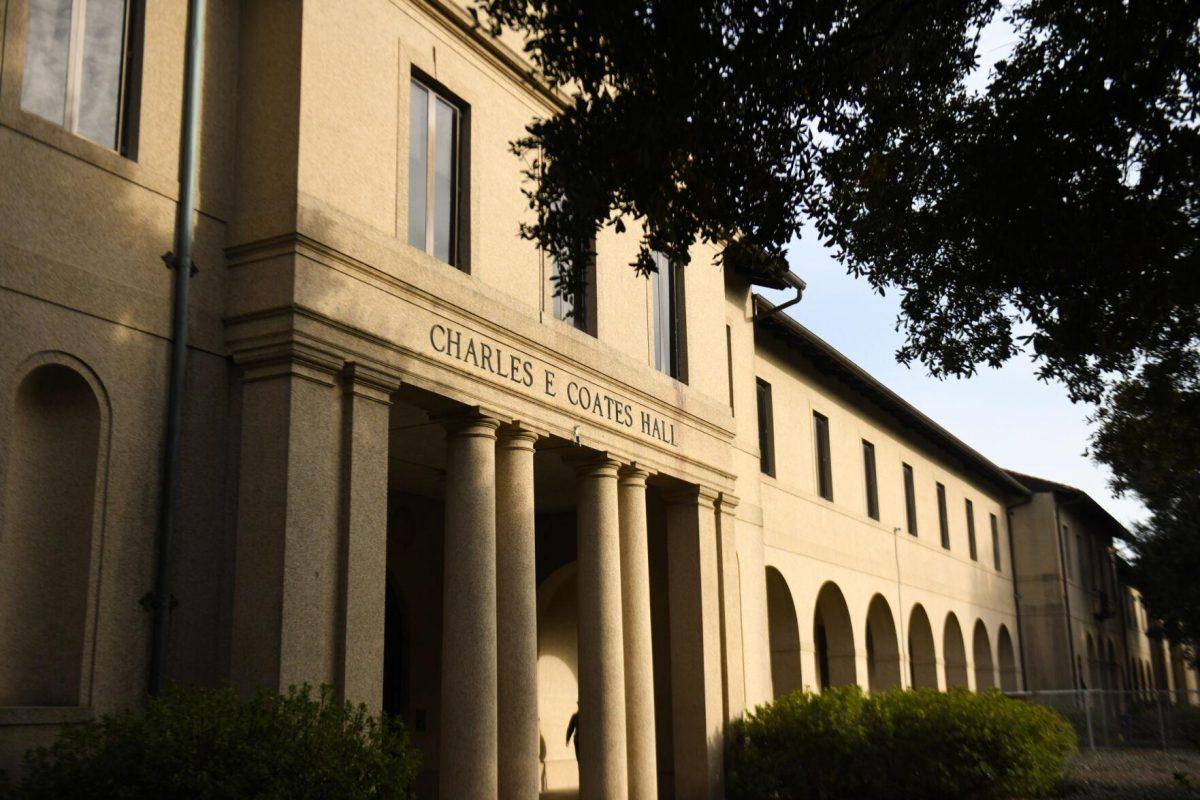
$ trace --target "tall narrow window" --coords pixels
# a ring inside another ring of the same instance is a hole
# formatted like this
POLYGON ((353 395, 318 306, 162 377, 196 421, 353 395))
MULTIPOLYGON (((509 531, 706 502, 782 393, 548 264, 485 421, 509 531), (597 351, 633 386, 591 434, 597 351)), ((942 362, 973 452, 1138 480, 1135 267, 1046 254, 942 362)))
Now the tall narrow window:
POLYGON ((654 362, 655 368, 682 382, 686 382, 686 323, 684 311, 684 289, 681 268, 661 253, 652 253, 657 270, 651 275, 654 328, 654 362))
POLYGON ((596 292, 595 287, 595 258, 588 258, 584 264, 581 284, 569 300, 559 290, 559 264, 552 259, 553 276, 551 282, 553 289, 553 313, 555 318, 566 322, 579 330, 596 336, 595 315, 596 292))
POLYGON ((918 533, 914 479, 912 466, 902 463, 905 498, 907 531, 915 537, 918 533))
POLYGON ((756 379, 757 406, 760 460, 760 472, 775 477, 775 464, 773 442, 773 416, 771 392, 770 384, 761 379, 756 379))
POLYGON ((1087 565, 1085 559, 1085 542, 1084 544, 1082 533, 1078 532, 1075 534, 1076 550, 1076 559, 1078 566, 1078 580, 1086 589, 1088 575, 1087 570, 1087 565))
POLYGON ((833 501, 833 493, 828 419, 820 413, 813 412, 815 450, 817 474, 817 485, 818 493, 823 499, 833 501))
POLYGON ((135 48, 130 44, 136 37, 135 15, 138 5, 134 0, 29 0, 21 99, 22 108, 103 146, 128 154, 129 111, 135 48))
POLYGON ((970 499, 965 499, 965 507, 968 535, 969 554, 971 559, 977 561, 978 557, 973 504, 970 499))
POLYGON ((879 520, 880 516, 879 512, 875 449, 873 444, 863 439, 862 443, 865 478, 867 515, 873 519, 879 520))
POLYGON ((732 342, 731 325, 725 325, 726 339, 727 371, 728 393, 729 403, 731 414, 736 414, 734 396, 733 368, 732 349, 732 342))
POLYGON ((950 539, 946 495, 944 484, 936 483, 941 545, 945 549, 950 550, 950 539))
POLYGON ((1064 569, 1068 578, 1076 578, 1076 567, 1071 555, 1071 541, 1068 526, 1062 525, 1062 538, 1064 554, 1064 569))
POLYGON ((458 105, 415 78, 411 84, 409 130, 409 190, 408 227, 410 244, 447 263, 461 268, 458 245, 460 196, 460 145, 461 111, 458 105))
POLYGON ((994 567, 997 571, 1001 571, 1001 559, 1000 536, 999 532, 998 519, 995 514, 989 514, 990 522, 994 567))

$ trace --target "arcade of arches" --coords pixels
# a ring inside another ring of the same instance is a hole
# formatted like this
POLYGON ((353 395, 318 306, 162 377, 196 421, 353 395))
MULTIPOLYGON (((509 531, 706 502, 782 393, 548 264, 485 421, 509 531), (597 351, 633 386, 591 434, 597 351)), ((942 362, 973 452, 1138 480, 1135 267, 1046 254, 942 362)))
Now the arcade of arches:
POLYGON ((1013 692, 1019 688, 1019 674, 1012 637, 1007 625, 1001 622, 991 630, 981 617, 973 622, 970 660, 962 628, 955 612, 948 613, 936 639, 929 615, 922 603, 912 603, 903 629, 889 599, 879 592, 871 596, 861 621, 854 618, 841 588, 834 582, 825 582, 818 591, 813 610, 812 639, 802 640, 793 593, 780 570, 768 565, 766 572, 773 697, 778 697, 797 689, 814 690, 856 684, 871 692, 899 688, 968 688, 979 692, 994 687, 1013 692), (805 663, 811 663, 812 673, 805 674, 805 663))

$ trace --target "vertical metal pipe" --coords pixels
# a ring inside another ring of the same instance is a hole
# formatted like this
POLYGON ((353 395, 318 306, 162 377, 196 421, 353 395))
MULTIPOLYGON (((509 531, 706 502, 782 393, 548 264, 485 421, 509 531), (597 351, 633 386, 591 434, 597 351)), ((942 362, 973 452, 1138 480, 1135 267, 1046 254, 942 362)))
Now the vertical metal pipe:
POLYGON ((148 678, 148 691, 153 696, 159 694, 163 687, 168 648, 171 605, 171 556, 179 507, 180 473, 180 448, 186 380, 188 336, 188 293, 193 264, 193 215, 196 202, 196 172, 202 53, 204 37, 205 0, 189 0, 179 175, 180 184, 175 229, 173 263, 174 272, 169 387, 162 475, 155 584, 152 601, 153 613, 151 657, 148 678))

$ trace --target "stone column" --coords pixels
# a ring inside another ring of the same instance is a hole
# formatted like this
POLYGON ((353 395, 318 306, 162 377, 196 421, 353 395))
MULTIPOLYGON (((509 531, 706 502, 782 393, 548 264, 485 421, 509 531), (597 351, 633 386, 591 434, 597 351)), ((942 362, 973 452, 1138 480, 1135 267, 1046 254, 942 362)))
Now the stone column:
POLYGON ((498 421, 475 411, 456 418, 442 420, 447 430, 446 445, 445 538, 441 708, 441 730, 439 752, 439 797, 493 800, 498 797, 498 771, 496 533, 495 443, 498 421))
POLYGON ((498 648, 499 796, 501 800, 537 800, 540 788, 537 671, 537 586, 535 557, 534 445, 538 435, 520 424, 501 427, 498 437, 496 499, 498 648))
POLYGON ((719 552, 719 596, 721 604, 721 617, 722 669, 724 688, 724 718, 727 723, 740 716, 746 707, 746 691, 743 658, 744 649, 741 620, 741 572, 736 547, 736 509, 739 498, 723 492, 716 503, 718 532, 717 541, 719 552))
MULTIPOLYGON (((766 583, 765 551, 761 524, 748 526, 743 519, 741 530, 742 546, 740 553, 744 605, 742 611, 746 705, 752 708, 773 699, 773 681, 770 669, 769 616, 766 583)), ((800 624, 802 651, 801 679, 806 685, 816 688, 818 683, 809 661, 803 655, 805 637, 811 638, 811 618, 808 625, 800 624)), ((812 652, 810 644, 808 652, 812 652)))
POLYGON ((623 623, 625 702, 630 800, 657 800, 657 750, 655 710, 646 506, 646 470, 634 465, 620 469, 619 478, 620 548, 621 583, 623 623))
POLYGON ((580 800, 623 800, 628 797, 624 669, 617 477, 618 463, 603 454, 577 464, 577 528, 578 550, 579 628, 578 642, 580 711, 579 718, 580 800))
MULTIPOLYGON (((247 693, 259 687, 278 692, 296 683, 339 684, 341 549, 338 535, 341 524, 340 489, 342 482, 342 395, 336 381, 343 364, 339 356, 289 342, 268 349, 238 356, 243 372, 236 549, 231 648, 231 678, 240 691, 247 693)), ((386 440, 386 426, 375 434, 386 440)))
POLYGON ((717 800, 723 796, 723 693, 721 669, 719 573, 715 507, 716 492, 696 486, 667 495, 667 536, 675 789, 677 800, 717 800))
POLYGON ((357 363, 349 363, 343 371, 342 468, 342 517, 341 534, 343 571, 341 589, 343 616, 341 627, 341 694, 346 701, 366 703, 373 712, 381 710, 383 694, 385 599, 386 592, 389 407, 398 382, 383 373, 357 363))

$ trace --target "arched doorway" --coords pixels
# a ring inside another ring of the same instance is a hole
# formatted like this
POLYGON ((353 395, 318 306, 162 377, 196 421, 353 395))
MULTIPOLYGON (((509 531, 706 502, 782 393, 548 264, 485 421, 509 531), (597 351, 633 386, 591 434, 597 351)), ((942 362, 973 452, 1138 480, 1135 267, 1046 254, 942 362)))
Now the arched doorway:
POLYGON ((1000 684, 1001 690, 1005 692, 1013 692, 1019 689, 1018 673, 1012 639, 1006 626, 1002 624, 999 629, 997 650, 1000 684))
POLYGON ((982 620, 977 620, 973 634, 973 654, 976 692, 982 692, 995 687, 995 673, 990 642, 986 628, 982 620))
POLYGON ((766 573, 770 654, 773 697, 777 698, 802 688, 799 629, 794 603, 786 582, 781 573, 773 567, 766 567, 766 573))
POLYGON ((572 561, 549 575, 538 589, 538 659, 537 663, 539 724, 541 741, 542 788, 554 790, 578 787, 578 767, 575 750, 565 742, 565 736, 571 717, 578 709, 578 587, 576 562, 572 561))
POLYGON ((836 584, 828 582, 821 589, 818 595, 814 615, 814 636, 818 665, 820 684, 822 689, 853 684, 857 683, 854 643, 851 619, 843 594, 836 584))
POLYGON ((969 688, 968 671, 963 634, 956 616, 952 612, 947 615, 944 627, 943 640, 943 647, 945 671, 945 684, 947 689, 962 688, 969 688))
POLYGON ((868 689, 873 692, 897 688, 902 685, 901 660, 896 630, 889 604, 882 595, 876 594, 872 599, 868 609, 866 636, 868 671, 868 689))
POLYGON ((6 526, 0 533, 0 583, 7 599, 0 607, 0 706, 73 706, 86 704, 84 685, 88 677, 85 669, 89 622, 88 601, 93 568, 93 534, 99 466, 104 438, 105 419, 95 387, 78 371, 61 363, 45 363, 30 370, 19 385, 12 406, 8 458, 2 466, 6 526))
POLYGON ((925 688, 936 689, 938 685, 935 645, 932 629, 928 616, 922 605, 918 604, 913 607, 910 617, 908 637, 911 680, 913 688, 925 688))

